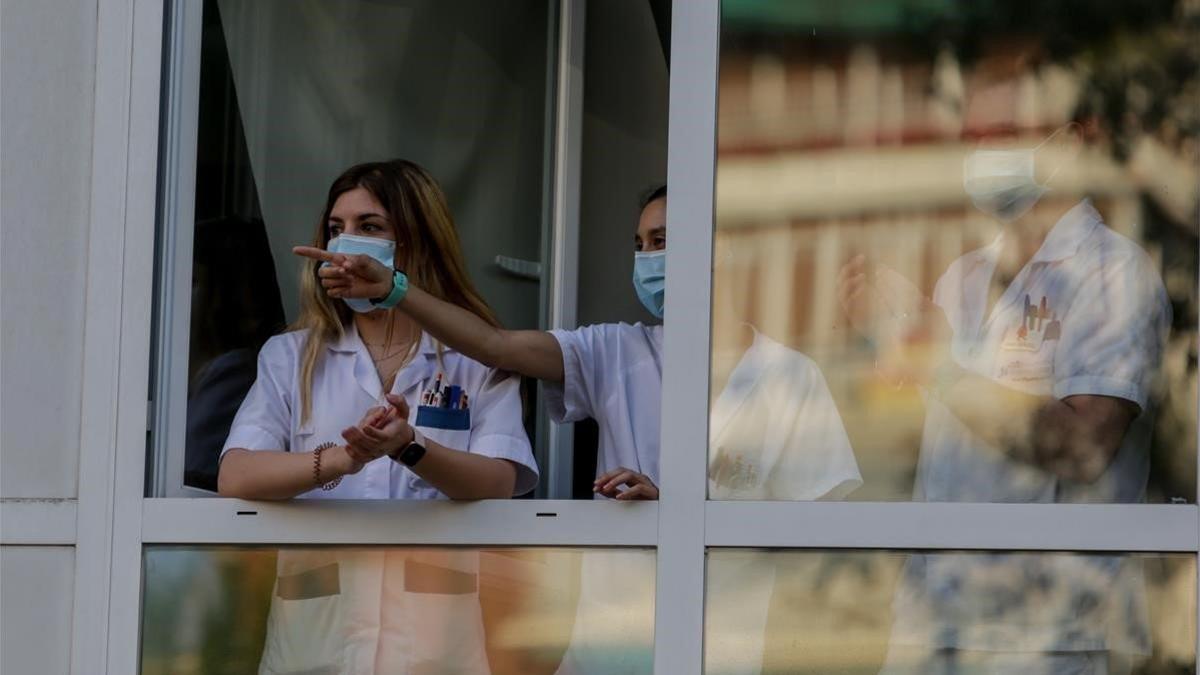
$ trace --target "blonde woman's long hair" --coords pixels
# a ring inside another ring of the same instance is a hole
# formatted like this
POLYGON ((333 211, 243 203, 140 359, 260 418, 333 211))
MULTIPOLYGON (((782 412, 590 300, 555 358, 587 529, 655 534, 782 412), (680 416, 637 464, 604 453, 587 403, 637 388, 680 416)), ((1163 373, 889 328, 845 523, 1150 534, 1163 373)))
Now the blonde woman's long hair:
MULTIPOLYGON (((333 206, 342 194, 360 187, 366 189, 386 211, 395 231, 398 268, 403 270, 413 285, 438 298, 466 309, 494 326, 500 326, 494 313, 475 288, 467 275, 458 235, 443 192, 429 173, 412 161, 396 160, 359 164, 344 171, 331 185, 323 212, 317 225, 312 245, 326 249, 330 240, 328 222, 333 206)), ((316 275, 320 263, 306 258, 301 281, 299 317, 289 330, 308 330, 300 365, 302 424, 310 419, 313 372, 327 345, 341 339, 353 318, 354 312, 343 302, 329 298, 316 275)), ((418 347, 419 341, 412 346, 411 357, 418 347)))

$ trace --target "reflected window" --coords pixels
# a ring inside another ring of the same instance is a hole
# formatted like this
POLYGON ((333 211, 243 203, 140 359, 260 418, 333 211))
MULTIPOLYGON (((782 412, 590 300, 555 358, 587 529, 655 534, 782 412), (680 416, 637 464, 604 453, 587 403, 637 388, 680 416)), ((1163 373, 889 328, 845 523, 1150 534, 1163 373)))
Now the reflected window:
POLYGON ((1044 3, 909 2, 864 4, 851 11, 808 3, 723 1, 713 292, 712 417, 709 494, 712 499, 848 499, 983 502, 1194 502, 1195 496, 1197 249, 1194 221, 1200 198, 1195 118, 1197 70, 1172 65, 1193 62, 1198 13, 1189 3, 1113 4, 1100 13, 1072 0, 1044 3), (798 373, 756 402, 743 379, 767 339, 798 373), (724 422, 743 400, 765 421, 730 434, 724 422), (811 486, 854 485, 861 473, 861 488, 823 492, 811 486))

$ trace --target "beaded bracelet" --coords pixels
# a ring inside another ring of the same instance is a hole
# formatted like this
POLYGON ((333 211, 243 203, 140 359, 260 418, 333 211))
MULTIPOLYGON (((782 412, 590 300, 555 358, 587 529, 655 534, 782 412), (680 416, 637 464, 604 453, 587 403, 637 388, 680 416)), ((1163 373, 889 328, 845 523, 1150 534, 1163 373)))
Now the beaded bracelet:
POLYGON ((341 476, 327 483, 322 483, 320 479, 321 471, 321 455, 323 451, 337 446, 334 443, 328 442, 317 446, 314 450, 314 462, 313 473, 314 485, 321 487, 322 490, 327 491, 334 490, 342 480, 341 476))

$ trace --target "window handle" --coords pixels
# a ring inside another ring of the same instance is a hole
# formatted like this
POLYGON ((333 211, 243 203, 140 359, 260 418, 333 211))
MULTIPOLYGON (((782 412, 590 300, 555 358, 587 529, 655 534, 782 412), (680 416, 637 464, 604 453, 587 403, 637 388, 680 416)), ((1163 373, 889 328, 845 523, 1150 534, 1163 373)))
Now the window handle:
POLYGON ((527 280, 536 281, 540 281, 542 277, 542 264, 539 262, 520 259, 501 255, 497 255, 494 260, 497 267, 512 276, 527 280))

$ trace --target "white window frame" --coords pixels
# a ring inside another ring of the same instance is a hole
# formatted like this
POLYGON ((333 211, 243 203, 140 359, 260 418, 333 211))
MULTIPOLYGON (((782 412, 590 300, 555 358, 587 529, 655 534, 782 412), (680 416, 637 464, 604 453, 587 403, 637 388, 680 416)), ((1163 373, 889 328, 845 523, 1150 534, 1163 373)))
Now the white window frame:
MULTIPOLYGON (((257 503, 226 499, 144 498, 146 443, 157 203, 159 199, 159 144, 189 141, 159 137, 164 32, 180 27, 164 25, 164 0, 98 0, 95 114, 86 304, 79 497, 77 509, 45 509, 76 523, 56 522, 54 541, 69 538, 77 545, 72 672, 132 675, 138 670, 143 546, 157 544, 383 544, 652 547, 657 549, 655 673, 702 673, 705 547, 1046 550, 1200 553, 1200 514, 1196 505, 1033 505, 860 503, 735 503, 706 501, 709 336, 719 12, 719 0, 676 0, 673 8, 668 176, 672 191, 668 212, 672 238, 665 346, 662 457, 661 502, 628 504, 567 501, 489 501, 466 504, 417 502, 257 503)), ((563 0, 563 21, 582 16, 582 0, 563 0)), ((36 528, 25 527, 4 542, 37 541, 36 528)), ((164 167, 164 178, 187 185, 183 167, 164 167)), ((3 523, 24 520, 6 507, 3 523)))

